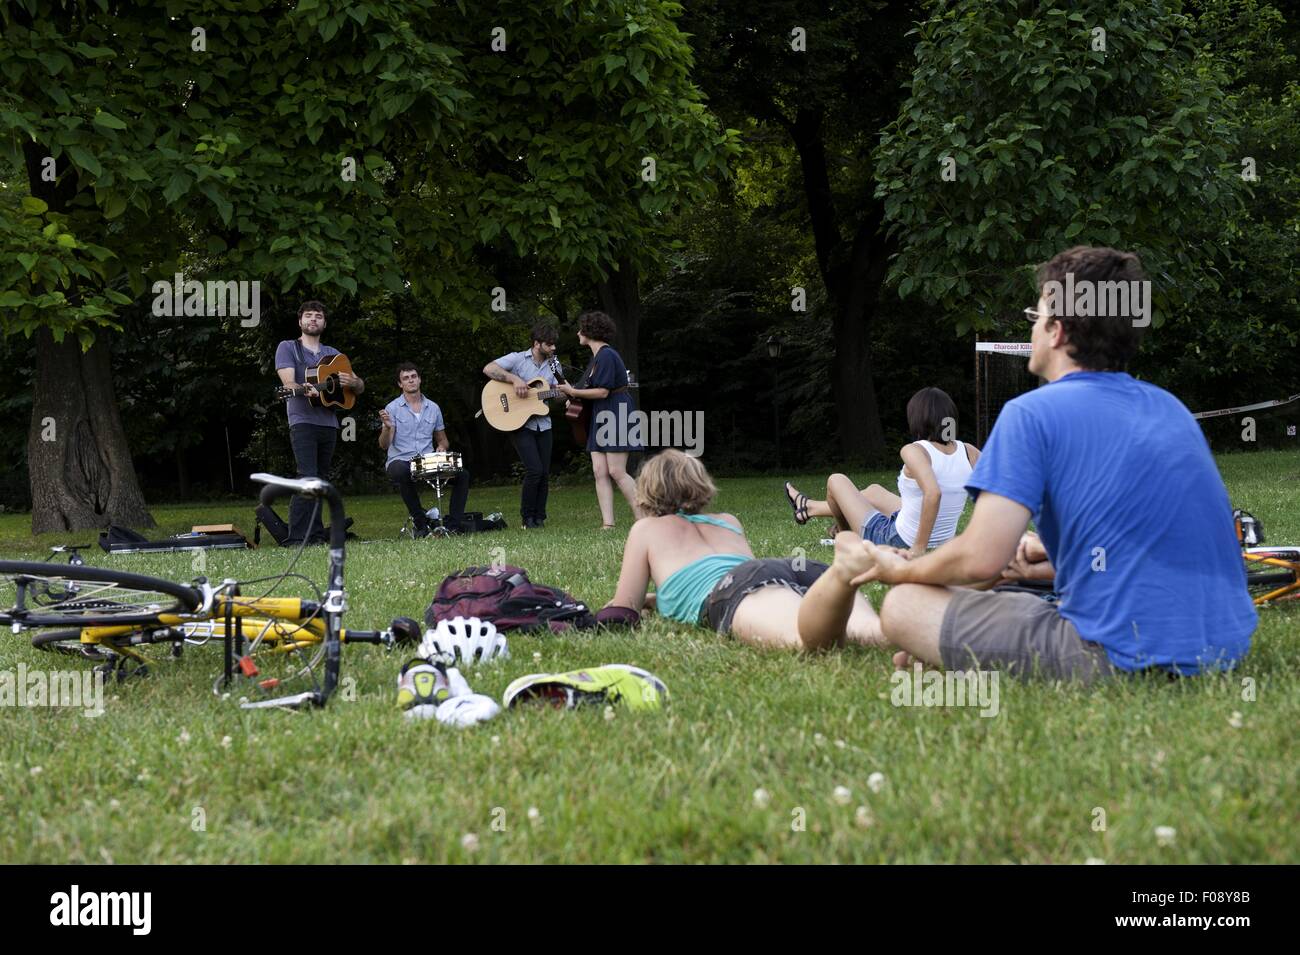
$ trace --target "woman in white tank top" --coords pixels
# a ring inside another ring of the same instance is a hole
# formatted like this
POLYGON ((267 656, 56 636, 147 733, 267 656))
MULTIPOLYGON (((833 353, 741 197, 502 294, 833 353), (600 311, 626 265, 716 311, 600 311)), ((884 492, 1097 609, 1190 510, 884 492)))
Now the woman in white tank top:
POLYGON ((918 391, 909 401, 907 411, 909 431, 916 440, 899 450, 903 464, 898 477, 898 495, 876 483, 860 490, 845 474, 832 474, 827 481, 825 501, 809 499, 787 482, 786 495, 794 511, 796 522, 802 524, 812 517, 833 517, 840 529, 857 531, 867 540, 907 550, 916 557, 952 538, 967 498, 965 484, 980 453, 978 448, 955 439, 957 417, 955 404, 943 390, 929 386, 918 391))

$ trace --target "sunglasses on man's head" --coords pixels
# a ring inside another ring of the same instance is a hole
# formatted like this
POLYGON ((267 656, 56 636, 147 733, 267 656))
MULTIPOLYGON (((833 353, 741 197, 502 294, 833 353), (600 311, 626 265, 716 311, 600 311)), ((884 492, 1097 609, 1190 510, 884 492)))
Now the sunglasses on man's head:
POLYGON ((1031 323, 1036 323, 1039 317, 1038 307, 1028 307, 1023 309, 1024 319, 1031 323))

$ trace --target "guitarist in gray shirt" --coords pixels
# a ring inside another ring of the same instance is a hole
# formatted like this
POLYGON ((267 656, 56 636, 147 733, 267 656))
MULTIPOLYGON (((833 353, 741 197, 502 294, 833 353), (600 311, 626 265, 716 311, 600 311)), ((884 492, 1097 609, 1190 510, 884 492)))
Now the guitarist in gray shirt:
MULTIPOLYGON (((298 477, 319 477, 327 479, 337 440, 339 424, 333 409, 311 405, 309 398, 316 395, 316 390, 307 384, 305 396, 288 397, 286 405, 291 441, 298 477)), ((306 384, 306 371, 331 356, 340 354, 337 349, 321 343, 320 338, 326 323, 324 306, 320 301, 310 300, 302 304, 298 311, 299 338, 280 342, 275 352, 275 368, 282 384, 289 387, 306 384)), ((310 543, 324 543, 326 539, 319 511, 308 526, 314 507, 310 500, 295 495, 291 501, 289 513, 289 534, 285 544, 299 544, 305 539, 310 543)), ((364 380, 354 374, 339 374, 339 383, 359 396, 364 390, 364 380)))
MULTIPOLYGON (((521 518, 523 528, 543 528, 545 519, 552 445, 552 424, 548 415, 538 415, 532 417, 521 427, 511 433, 512 442, 525 468, 525 475, 521 496, 521 518)), ((528 395, 528 381, 541 378, 553 386, 557 381, 553 366, 558 336, 556 330, 548 324, 538 323, 531 329, 532 343, 531 349, 507 354, 487 364, 483 370, 484 374, 496 381, 513 384, 519 397, 528 395)))

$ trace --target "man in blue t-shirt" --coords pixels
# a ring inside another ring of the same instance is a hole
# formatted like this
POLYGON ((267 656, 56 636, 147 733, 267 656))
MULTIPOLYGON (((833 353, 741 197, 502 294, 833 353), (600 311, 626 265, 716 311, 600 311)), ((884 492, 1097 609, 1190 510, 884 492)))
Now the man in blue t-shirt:
POLYGON ((1234 532, 1229 498, 1199 425, 1176 397, 1121 370, 1136 352, 1150 315, 1126 306, 1140 301, 1143 282, 1138 256, 1106 248, 1075 247, 1040 267, 1038 308, 1026 310, 1033 322, 1030 369, 1044 385, 1004 406, 966 487, 976 502, 966 531, 930 554, 910 561, 900 552, 863 542, 875 566, 856 580, 894 583, 881 608, 883 634, 902 651, 895 660, 902 667, 910 657, 951 668, 999 667, 1012 673, 1085 682, 1153 668, 1183 675, 1232 668, 1247 653, 1257 617, 1246 588, 1244 564, 1234 532), (1031 594, 976 590, 1007 578, 1055 579, 1056 605, 1031 594), (1040 535, 1024 533, 1032 517, 1040 535))
MULTIPOLYGON (((309 399, 316 391, 308 385, 307 396, 288 397, 286 407, 291 440, 298 476, 328 478, 339 427, 335 412, 330 408, 313 406, 309 399)), ((282 385, 289 386, 304 384, 306 370, 339 353, 338 349, 322 344, 320 338, 326 325, 325 308, 321 302, 312 300, 303 303, 298 310, 299 338, 279 342, 275 355, 275 368, 282 385)), ((325 536, 319 510, 313 500, 295 495, 291 501, 289 515, 289 535, 284 544, 311 543, 325 543, 325 536)), ((359 395, 364 391, 364 381, 358 375, 344 373, 339 375, 339 382, 359 395)))
MULTIPOLYGON (((378 440, 379 447, 386 451, 385 471, 391 482, 396 486, 414 524, 414 537, 428 537, 436 527, 427 516, 420 499, 418 487, 411 471, 411 460, 436 450, 445 452, 450 448, 443 415, 439 406, 422 393, 420 375, 414 363, 404 362, 397 367, 398 381, 401 393, 380 411, 381 429, 378 440)), ((441 528, 449 533, 458 534, 465 530, 464 517, 470 482, 470 474, 463 467, 452 479, 452 493, 448 514, 441 518, 441 528)))
MULTIPOLYGON (((552 425, 549 414, 536 414, 520 428, 511 433, 511 440, 526 470, 521 495, 521 512, 522 526, 527 529, 544 528, 548 490, 548 478, 552 452, 552 425)), ((487 364, 482 371, 491 379, 514 385, 517 395, 522 398, 528 394, 528 383, 539 378, 553 387, 558 381, 553 367, 558 334, 549 324, 539 323, 532 327, 532 344, 530 349, 506 354, 487 364)))

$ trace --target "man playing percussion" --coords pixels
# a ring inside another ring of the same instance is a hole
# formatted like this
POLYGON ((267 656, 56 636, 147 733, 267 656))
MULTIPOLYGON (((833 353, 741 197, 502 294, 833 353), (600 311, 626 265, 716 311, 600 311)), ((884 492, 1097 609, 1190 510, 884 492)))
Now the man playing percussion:
MULTIPOLYGON (((544 526, 548 493, 548 480, 552 449, 552 424, 548 415, 538 414, 529 419, 521 428, 511 432, 512 441, 526 471, 521 494, 521 516, 523 528, 540 528, 544 526)), ((507 354, 487 364, 482 372, 494 380, 513 384, 520 398, 528 394, 528 382, 541 377, 551 387, 558 381, 552 364, 556 352, 557 332, 552 326, 540 322, 532 327, 532 349, 507 354)))
MULTIPOLYGON (((382 426, 379 438, 379 448, 387 450, 386 473, 397 488, 414 522, 416 538, 428 536, 433 529, 421 503, 417 484, 411 473, 411 460, 433 452, 435 443, 438 451, 446 452, 449 446, 442 413, 439 406, 421 393, 421 379, 415 365, 409 362, 398 365, 398 378, 401 394, 380 411, 382 426)), ((453 534, 461 531, 470 482, 469 473, 463 469, 455 475, 449 512, 444 521, 444 527, 453 534)))

